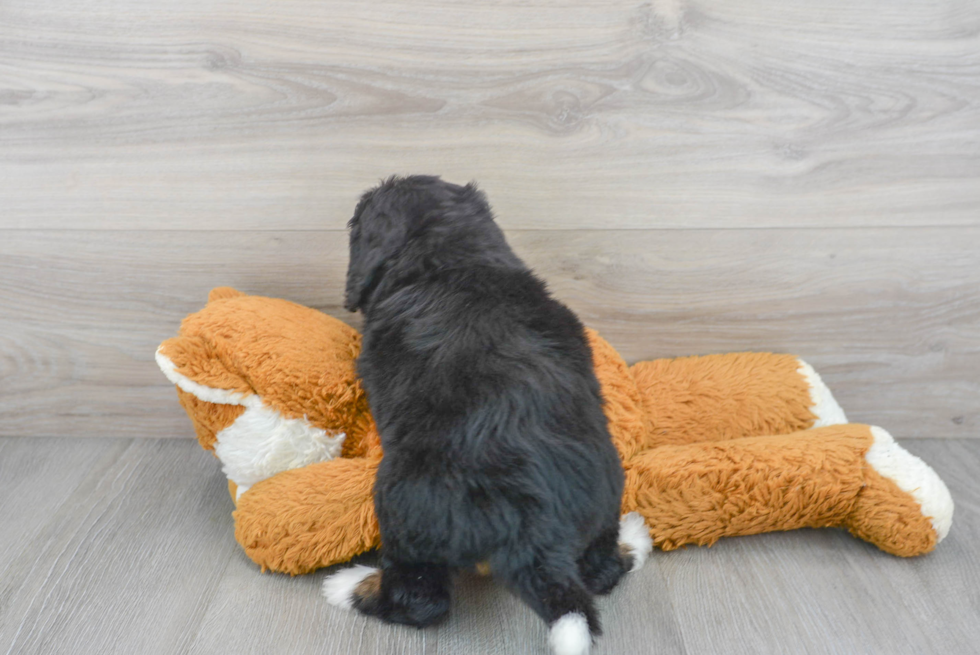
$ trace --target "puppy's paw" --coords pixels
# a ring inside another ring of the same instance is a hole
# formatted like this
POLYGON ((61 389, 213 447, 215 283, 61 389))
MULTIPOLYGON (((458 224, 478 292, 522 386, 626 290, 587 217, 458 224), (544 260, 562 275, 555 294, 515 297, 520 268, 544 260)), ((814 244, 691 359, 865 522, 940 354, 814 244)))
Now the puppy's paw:
POLYGON ((554 655, 588 655, 591 648, 592 638, 586 617, 577 612, 571 612, 562 616, 552 624, 549 633, 549 645, 554 655))
POLYGON ((323 581, 321 594, 332 604, 343 609, 353 609, 355 599, 361 599, 375 596, 380 589, 381 573, 379 569, 362 565, 356 565, 327 576, 323 581))
POLYGON ((642 567, 652 551, 653 543, 643 517, 636 512, 631 512, 621 517, 618 541, 619 541, 621 554, 632 559, 631 572, 637 571, 642 567))

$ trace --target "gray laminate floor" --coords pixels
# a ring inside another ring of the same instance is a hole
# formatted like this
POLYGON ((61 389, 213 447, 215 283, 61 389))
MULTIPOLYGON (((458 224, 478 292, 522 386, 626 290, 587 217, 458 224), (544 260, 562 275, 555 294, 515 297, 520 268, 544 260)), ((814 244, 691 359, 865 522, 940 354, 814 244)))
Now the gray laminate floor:
MULTIPOLYGON (((546 629, 522 604, 490 581, 466 576, 460 582, 452 618, 441 627, 424 631, 386 626, 331 607, 317 595, 322 573, 296 578, 260 573, 234 543, 230 501, 217 463, 189 440, 6 438, 0 446, 0 653, 108 653, 143 654, 168 653, 469 654, 546 653, 546 629)), ((810 530, 726 540, 715 546, 655 554, 649 563, 600 604, 606 631, 594 654, 849 653, 914 654, 980 653, 980 440, 905 440, 907 448, 926 459, 946 480, 957 504, 952 533, 933 554, 909 561, 891 557, 837 530, 810 530)))

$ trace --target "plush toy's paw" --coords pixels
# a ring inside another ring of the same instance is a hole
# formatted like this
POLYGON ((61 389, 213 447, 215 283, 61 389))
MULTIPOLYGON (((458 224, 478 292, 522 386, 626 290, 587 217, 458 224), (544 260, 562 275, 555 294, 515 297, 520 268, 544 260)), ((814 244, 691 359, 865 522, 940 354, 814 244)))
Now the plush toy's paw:
POLYGON ((846 416, 827 386, 812 366, 803 360, 797 360, 799 364, 798 372, 805 380, 809 388, 809 393, 812 403, 810 410, 814 415, 815 419, 812 428, 817 428, 832 425, 838 425, 847 423, 846 416))
POLYGON ((619 542, 621 552, 632 558, 631 572, 639 570, 652 552, 653 542, 643 517, 638 512, 631 512, 622 516, 620 522, 619 542))
POLYGON ((929 465, 897 444, 889 433, 880 427, 872 426, 870 430, 874 438, 874 444, 866 454, 866 460, 881 475, 893 481, 903 491, 912 495, 921 507, 923 516, 928 518, 937 535, 936 543, 940 542, 947 536, 951 526, 954 509, 954 504, 948 489, 942 480, 929 465))
POLYGON ((380 569, 361 565, 356 565, 337 572, 325 578, 322 585, 322 594, 328 602, 343 609, 353 609, 355 598, 374 595, 380 582, 380 569))
POLYGON ((888 432, 878 427, 869 427, 874 442, 866 453, 865 483, 848 518, 847 527, 853 534, 874 544, 889 553, 900 556, 913 556, 930 552, 948 533, 951 526, 954 505, 947 487, 931 467, 896 443, 888 432))

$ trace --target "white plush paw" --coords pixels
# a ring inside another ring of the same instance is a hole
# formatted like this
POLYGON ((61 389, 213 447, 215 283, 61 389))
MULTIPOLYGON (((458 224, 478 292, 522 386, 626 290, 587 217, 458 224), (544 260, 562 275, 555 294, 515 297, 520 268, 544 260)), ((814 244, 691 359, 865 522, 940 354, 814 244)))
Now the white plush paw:
POLYGON ((827 386, 813 367, 804 361, 798 359, 799 366, 798 371, 804 378, 808 384, 812 404, 810 409, 816 418, 812 428, 824 427, 831 425, 838 425, 847 423, 846 416, 827 386))
POLYGON ((634 562, 630 572, 640 570, 652 551, 653 543, 643 517, 635 511, 621 516, 618 541, 628 546, 633 554, 634 562))
POLYGON ((592 639, 586 618, 581 613, 573 612, 560 617, 551 627, 549 634, 549 644, 554 655, 589 655, 592 639))
POLYGON ((950 529, 954 510, 953 500, 945 484, 935 471, 919 458, 913 455, 896 443, 890 434, 880 427, 872 426, 870 430, 874 438, 874 443, 865 456, 866 461, 881 475, 892 480, 899 488, 913 496, 920 506, 923 516, 929 518, 937 535, 937 543, 946 537, 950 529))
POLYGON ((323 582, 321 593, 331 604, 344 609, 351 609, 353 605, 353 594, 358 585, 366 578, 379 569, 362 565, 355 566, 344 569, 326 577, 323 582))

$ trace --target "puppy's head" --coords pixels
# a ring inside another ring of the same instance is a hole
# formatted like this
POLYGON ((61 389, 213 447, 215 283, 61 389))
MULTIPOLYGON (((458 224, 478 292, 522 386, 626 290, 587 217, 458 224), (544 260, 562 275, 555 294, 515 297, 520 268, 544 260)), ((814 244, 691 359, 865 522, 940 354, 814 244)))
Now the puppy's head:
MULTIPOLYGON (((465 241, 467 232, 480 231, 482 224, 494 225, 491 212, 484 195, 472 183, 465 186, 448 183, 435 176, 411 176, 403 178, 391 177, 362 196, 348 225, 350 232, 350 256, 346 282, 345 309, 356 311, 363 306, 388 270, 405 252, 411 244, 420 245, 422 241, 431 241, 422 251, 433 252, 449 243, 465 241)), ((411 253, 416 258, 420 253, 411 253)))

